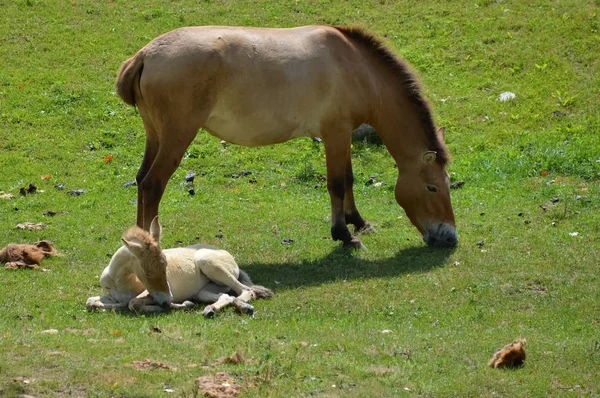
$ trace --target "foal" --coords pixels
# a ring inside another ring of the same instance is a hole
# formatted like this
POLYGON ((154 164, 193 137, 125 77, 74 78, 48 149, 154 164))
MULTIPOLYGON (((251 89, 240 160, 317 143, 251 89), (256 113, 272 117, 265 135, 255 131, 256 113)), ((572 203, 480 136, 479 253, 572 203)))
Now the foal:
POLYGON ((193 307, 197 303, 209 304, 203 311, 204 317, 210 317, 223 307, 233 304, 240 312, 252 314, 254 310, 248 301, 259 298, 270 298, 274 294, 271 290, 261 286, 253 285, 248 275, 239 268, 232 255, 226 251, 209 245, 198 244, 186 247, 161 250, 159 245, 161 232, 161 227, 156 216, 151 223, 150 233, 136 226, 128 230, 122 237, 123 245, 113 256, 101 277, 101 286, 109 292, 105 296, 90 297, 85 304, 89 310, 100 309, 130 310, 141 313, 155 313, 164 312, 170 309, 185 309, 193 307), (229 295, 233 291, 237 296, 229 295))

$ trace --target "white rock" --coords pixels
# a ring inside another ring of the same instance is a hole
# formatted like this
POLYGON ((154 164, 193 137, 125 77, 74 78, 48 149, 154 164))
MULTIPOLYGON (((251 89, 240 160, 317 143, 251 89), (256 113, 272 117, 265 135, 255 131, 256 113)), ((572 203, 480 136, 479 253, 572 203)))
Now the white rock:
POLYGON ((510 92, 504 92, 500 94, 498 98, 499 101, 504 102, 510 101, 516 99, 516 95, 514 93, 510 92))

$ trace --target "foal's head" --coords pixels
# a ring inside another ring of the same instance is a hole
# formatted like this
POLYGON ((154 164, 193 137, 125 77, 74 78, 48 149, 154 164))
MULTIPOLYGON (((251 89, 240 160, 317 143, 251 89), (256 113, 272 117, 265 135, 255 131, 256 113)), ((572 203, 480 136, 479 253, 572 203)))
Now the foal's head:
POLYGON ((136 271, 136 275, 144 285, 156 303, 160 305, 169 305, 172 297, 166 274, 167 262, 166 258, 159 245, 161 232, 161 228, 156 215, 151 224, 150 233, 136 226, 133 227, 123 234, 122 239, 124 245, 134 256, 138 258, 141 269, 136 271))
MULTIPOLYGON (((445 168, 446 159, 439 159, 436 151, 424 151, 415 159, 409 159, 403 164, 398 164, 399 174, 395 189, 395 196, 398 203, 405 211, 410 220, 421 232, 424 242, 430 246, 443 247, 455 247, 458 239, 456 231, 454 215, 450 197, 450 180, 445 168)), ((444 131, 442 127, 438 132, 442 141, 444 131)))

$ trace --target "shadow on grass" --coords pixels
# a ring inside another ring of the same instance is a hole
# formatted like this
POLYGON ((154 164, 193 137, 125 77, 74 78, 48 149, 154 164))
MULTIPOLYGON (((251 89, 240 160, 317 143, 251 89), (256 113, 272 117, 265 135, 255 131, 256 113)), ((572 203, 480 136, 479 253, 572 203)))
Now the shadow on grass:
POLYGON ((255 283, 278 289, 285 289, 317 285, 340 280, 394 277, 406 274, 421 273, 445 265, 454 249, 445 249, 422 247, 408 248, 399 252, 393 257, 371 261, 360 258, 338 247, 325 257, 316 261, 295 263, 248 263, 240 266, 248 272, 255 283))

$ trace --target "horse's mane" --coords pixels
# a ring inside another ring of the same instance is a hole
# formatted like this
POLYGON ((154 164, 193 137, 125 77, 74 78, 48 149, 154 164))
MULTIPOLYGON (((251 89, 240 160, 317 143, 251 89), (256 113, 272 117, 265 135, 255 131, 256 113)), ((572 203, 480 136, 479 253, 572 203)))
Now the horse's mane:
POLYGON ((432 117, 430 107, 423 95, 421 86, 415 74, 411 69, 407 62, 394 55, 384 44, 381 40, 366 32, 361 28, 355 27, 333 26, 351 41, 370 51, 373 56, 381 61, 384 66, 397 78, 399 83, 405 88, 408 100, 414 106, 415 110, 418 114, 429 143, 429 150, 437 152, 436 160, 444 166, 449 160, 449 154, 445 144, 440 139, 437 134, 435 124, 432 117))

